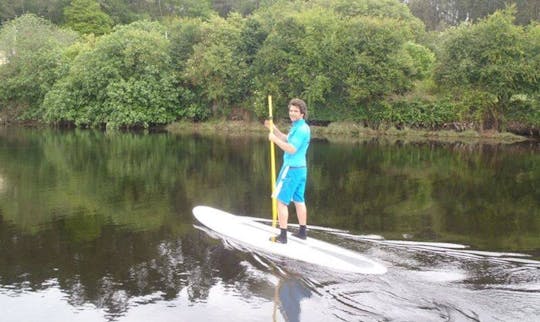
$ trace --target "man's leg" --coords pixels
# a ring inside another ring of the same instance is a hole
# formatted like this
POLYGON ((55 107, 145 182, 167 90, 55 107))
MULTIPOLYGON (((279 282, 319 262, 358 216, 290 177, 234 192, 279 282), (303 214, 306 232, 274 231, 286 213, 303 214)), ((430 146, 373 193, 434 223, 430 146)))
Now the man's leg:
POLYGON ((306 224, 307 226, 307 210, 304 198, 305 188, 306 188, 307 168, 302 168, 297 173, 297 182, 294 193, 292 199, 295 205, 295 207, 299 225, 299 232, 292 234, 295 236, 302 239, 306 239, 307 237, 306 224))
POLYGON ((299 230, 298 232, 293 234, 294 236, 299 238, 302 239, 306 239, 307 237, 307 232, 306 228, 307 222, 307 210, 306 206, 304 202, 295 202, 295 206, 299 224, 299 230))
POLYGON ((288 206, 282 202, 278 200, 277 205, 278 203, 278 211, 279 227, 282 229, 287 229, 288 219, 288 206))
POLYGON ((304 225, 304 227, 307 223, 307 208, 305 203, 295 202, 295 206, 298 219, 299 225, 304 225))
POLYGON ((271 238, 271 240, 279 243, 286 244, 287 242, 287 233, 288 211, 288 206, 279 200, 277 202, 278 218, 278 222, 280 230, 280 234, 276 236, 271 238))

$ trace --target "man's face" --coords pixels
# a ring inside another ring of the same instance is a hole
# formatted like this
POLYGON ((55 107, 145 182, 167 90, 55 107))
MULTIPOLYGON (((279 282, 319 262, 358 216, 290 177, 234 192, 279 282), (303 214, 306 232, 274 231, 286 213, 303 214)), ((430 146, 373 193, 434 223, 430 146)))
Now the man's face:
POLYGON ((298 120, 303 118, 303 114, 301 114, 300 110, 297 106, 291 105, 289 108, 289 116, 292 122, 294 122, 298 120))

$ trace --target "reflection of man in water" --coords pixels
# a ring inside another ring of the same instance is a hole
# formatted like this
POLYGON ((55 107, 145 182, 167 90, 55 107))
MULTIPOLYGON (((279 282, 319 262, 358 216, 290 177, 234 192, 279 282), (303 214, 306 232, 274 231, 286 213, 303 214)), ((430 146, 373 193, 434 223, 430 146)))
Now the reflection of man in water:
POLYGON ((300 322, 300 314, 301 310, 300 303, 302 299, 311 297, 311 290, 297 279, 289 278, 280 280, 276 288, 276 301, 281 313, 287 322, 300 322))

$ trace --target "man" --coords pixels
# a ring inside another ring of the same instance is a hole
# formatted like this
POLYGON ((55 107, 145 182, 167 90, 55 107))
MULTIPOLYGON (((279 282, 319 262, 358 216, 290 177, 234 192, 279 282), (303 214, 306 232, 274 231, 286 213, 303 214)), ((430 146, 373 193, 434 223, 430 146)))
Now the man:
POLYGON ((307 233, 306 229, 307 221, 307 210, 304 197, 307 175, 307 165, 306 156, 310 141, 310 129, 305 120, 307 113, 307 105, 302 99, 294 98, 288 103, 289 117, 292 122, 292 126, 288 134, 282 133, 274 124, 271 128, 269 120, 265 121, 265 125, 270 131, 268 138, 284 151, 283 160, 283 164, 278 176, 274 195, 277 199, 278 209, 278 219, 280 230, 280 234, 275 237, 275 241, 280 243, 287 244, 288 205, 293 200, 300 227, 299 232, 293 235, 302 239, 307 239, 307 233))

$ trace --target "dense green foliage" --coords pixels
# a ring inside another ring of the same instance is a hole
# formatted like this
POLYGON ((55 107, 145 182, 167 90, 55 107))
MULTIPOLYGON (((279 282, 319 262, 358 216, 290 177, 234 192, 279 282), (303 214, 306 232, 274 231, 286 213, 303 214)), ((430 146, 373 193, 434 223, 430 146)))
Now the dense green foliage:
POLYGON ((92 33, 96 35, 101 35, 110 32, 113 21, 109 16, 100 9, 99 3, 95 0, 73 0, 69 6, 64 9, 64 14, 67 26, 74 30, 84 34, 88 34, 92 33))
MULTIPOLYGON (((497 10, 504 9, 507 4, 515 3, 517 8, 516 19, 518 24, 525 25, 540 18, 540 2, 533 0, 519 0, 505 1, 483 0, 399 0, 359 1, 335 0, 325 1, 338 3, 342 10, 350 12, 363 12, 371 5, 370 15, 386 14, 392 10, 400 16, 402 12, 396 4, 405 3, 409 8, 411 13, 422 20, 429 30, 438 30, 457 25, 464 21, 475 21, 491 14, 497 10)), ((124 24, 143 19, 162 19, 166 17, 207 17, 214 13, 226 18, 230 12, 238 12, 244 15, 249 15, 261 8, 267 7, 277 2, 283 2, 283 0, 99 0, 100 8, 117 24, 124 24)), ((27 13, 31 13, 47 19, 56 24, 63 24, 65 20, 64 9, 71 4, 73 0, 35 0, 13 1, 0 1, 0 25, 5 22, 27 13)))
MULTIPOLYGON (((302 97, 309 103, 311 119, 317 121, 353 120, 374 127, 399 127, 441 128, 450 124, 467 123, 469 128, 503 130, 510 124, 520 124, 532 130, 540 126, 539 87, 540 34, 537 22, 523 27, 515 24, 516 9, 512 7, 474 23, 466 23, 436 34, 426 34, 424 23, 410 13, 408 6, 396 0, 365 0, 261 1, 253 8, 250 1, 164 1, 153 7, 159 14, 149 11, 149 17, 159 17, 161 22, 140 21, 125 25, 119 22, 138 19, 143 16, 120 14, 118 1, 112 6, 103 5, 101 12, 94 0, 74 0, 65 10, 65 24, 80 33, 89 35, 72 45, 75 36, 33 16, 23 16, 4 25, 0 32, 0 54, 5 53, 6 63, 1 66, 0 113, 18 107, 14 114, 45 122, 71 122, 81 126, 147 126, 167 123, 184 118, 197 120, 220 117, 261 118, 266 114, 266 95, 273 95, 276 106, 284 106, 290 97, 302 97), (14 51, 14 39, 24 39, 25 49, 14 51), (44 37, 25 37, 26 34, 40 34, 44 37), (96 10, 85 10, 91 3, 96 10), (118 25, 108 31, 113 21, 118 25)), ((287 111, 278 108, 277 117, 284 117, 287 111)))
POLYGON ((540 2, 533 0, 519 0, 505 1, 483 0, 407 0, 407 3, 413 14, 421 19, 429 30, 439 30, 444 29, 449 26, 454 26, 464 21, 476 21, 494 13, 497 10, 503 9, 509 4, 515 4, 517 8, 516 19, 518 24, 525 25, 533 21, 540 19, 540 2))
POLYGON ((209 21, 203 22, 200 26, 200 39, 192 48, 193 52, 187 60, 181 76, 190 87, 194 88, 197 94, 203 98, 200 109, 204 111, 204 106, 210 106, 214 114, 218 113, 225 115, 224 110, 231 106, 239 104, 246 95, 245 85, 248 67, 244 57, 237 50, 242 42, 241 34, 243 19, 237 15, 232 15, 226 20, 218 16, 212 16, 209 21))
POLYGON ((370 117, 370 107, 379 103, 389 94, 402 93, 412 88, 414 80, 421 78, 420 74, 413 71, 422 69, 420 61, 413 59, 408 49, 415 36, 415 19, 409 22, 387 17, 377 18, 358 14, 344 17, 342 13, 333 13, 324 8, 315 8, 292 14, 279 20, 260 49, 254 64, 257 69, 256 83, 260 92, 268 91, 280 98, 279 103, 284 104, 287 97, 296 96, 305 97, 311 107, 311 118, 333 120, 348 117, 363 119, 370 117))
POLYGON ((524 28, 513 24, 512 10, 498 12, 474 25, 463 25, 447 32, 443 43, 438 65, 435 71, 435 79, 442 86, 449 88, 463 98, 463 102, 466 106, 467 115, 473 117, 484 126, 486 121, 492 123, 490 127, 501 129, 501 123, 513 115, 522 113, 524 109, 529 109, 531 121, 540 124, 537 118, 538 109, 531 110, 532 104, 539 104, 533 97, 539 93, 540 69, 540 58, 538 50, 539 40, 535 32, 538 26, 532 27, 528 31, 524 28))
POLYGON ((44 19, 31 15, 25 15, 3 26, 0 33, 0 54, 5 55, 6 64, 0 66, 0 112, 16 115, 25 118, 42 119, 41 107, 43 99, 57 80, 66 72, 68 64, 63 54, 64 50, 75 41, 77 37, 75 33, 60 29, 44 19))
POLYGON ((47 95, 43 104, 46 111, 46 120, 55 122, 62 121, 69 121, 79 125, 98 125, 105 124, 112 127, 136 125, 147 126, 151 124, 171 122, 179 116, 178 101, 181 92, 177 89, 169 55, 169 43, 165 37, 165 30, 157 23, 137 22, 126 26, 117 27, 113 33, 97 39, 94 45, 81 50, 72 63, 68 74, 58 82, 47 95))

